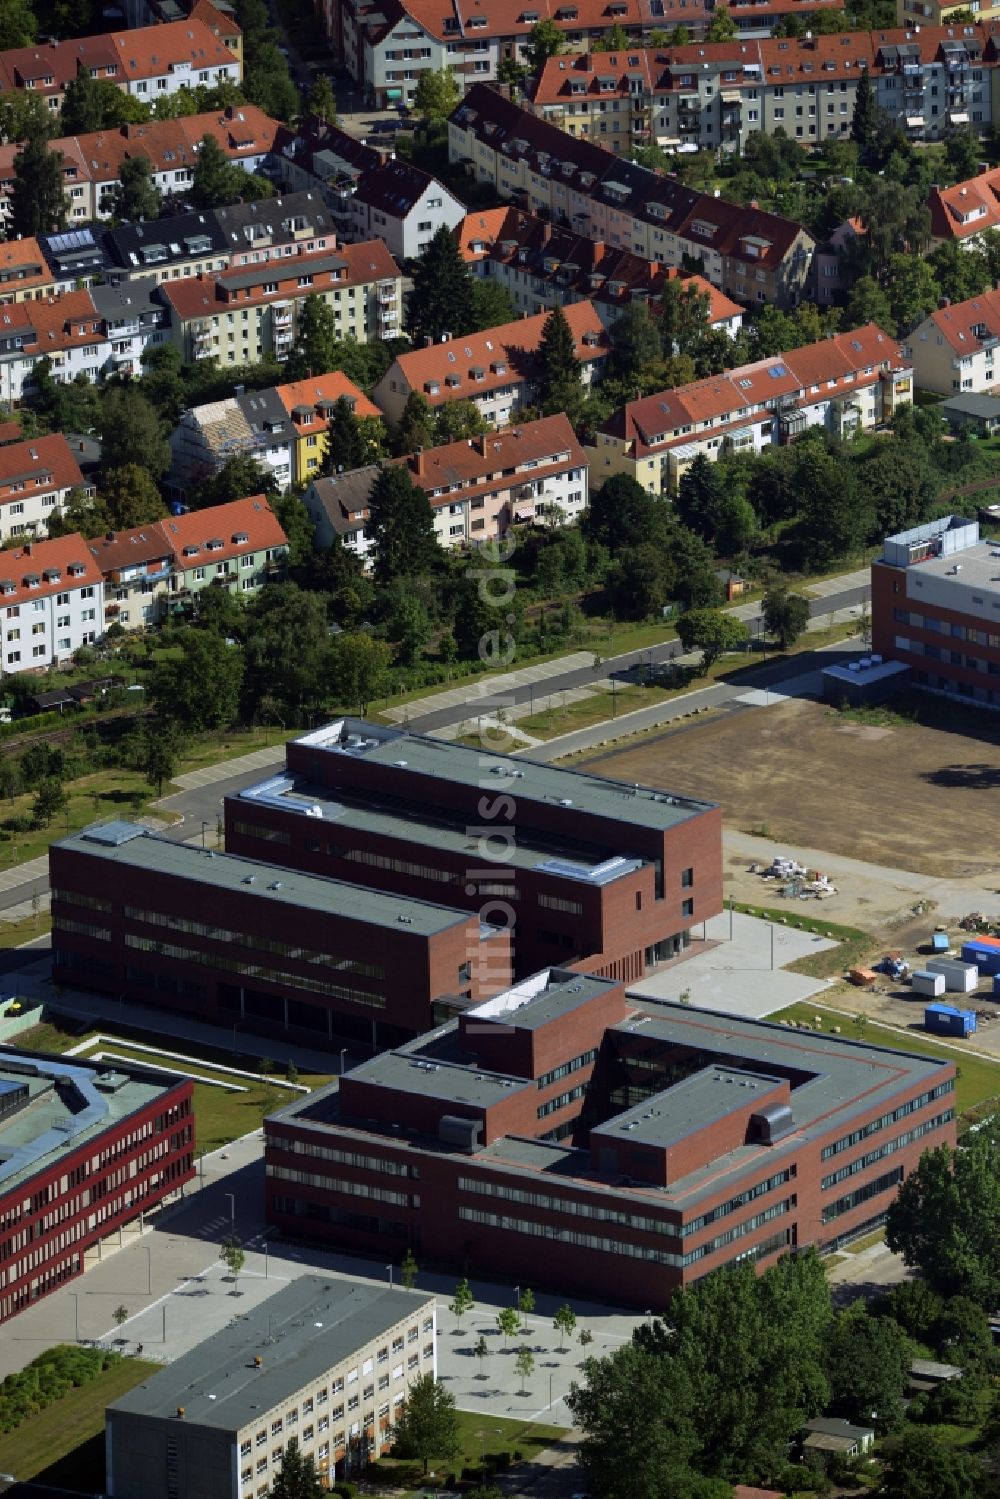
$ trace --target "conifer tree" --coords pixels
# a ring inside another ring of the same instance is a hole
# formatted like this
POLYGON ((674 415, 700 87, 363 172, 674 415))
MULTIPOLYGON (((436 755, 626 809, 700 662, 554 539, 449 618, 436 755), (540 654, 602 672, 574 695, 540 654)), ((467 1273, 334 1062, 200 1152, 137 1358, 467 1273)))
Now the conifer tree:
POLYGON ((429 338, 438 343, 445 332, 460 336, 476 328, 476 319, 471 276, 451 231, 443 224, 434 235, 416 262, 413 272, 413 287, 407 302, 407 329, 416 344, 429 338))
POLYGON ((549 313, 544 326, 539 347, 537 363, 537 379, 541 410, 544 416, 565 411, 572 418, 583 399, 582 368, 575 351, 575 340, 567 318, 561 307, 556 307, 549 313))

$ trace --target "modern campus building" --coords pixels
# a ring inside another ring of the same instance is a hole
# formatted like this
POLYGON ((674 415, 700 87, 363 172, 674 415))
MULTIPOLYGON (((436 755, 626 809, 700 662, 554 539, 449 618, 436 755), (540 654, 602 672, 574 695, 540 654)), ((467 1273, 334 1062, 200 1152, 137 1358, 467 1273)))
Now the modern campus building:
POLYGON ((690 930, 722 909, 721 814, 717 806, 653 789, 489 752, 347 717, 287 744, 286 770, 225 800, 226 846, 231 853, 347 880, 399 896, 434 897, 511 929, 513 973, 521 977, 554 962, 584 964, 590 972, 631 983, 687 945, 690 930))
POLYGON ((723 1265, 749 1260, 763 1267, 796 1246, 832 1247, 878 1225, 925 1147, 954 1141, 954 1063, 675 1004, 626 999, 623 986, 568 969, 546 969, 407 1046, 368 1060, 335 1083, 271 1116, 265 1127, 266 1218, 282 1232, 347 1247, 450 1263, 461 1272, 544 1283, 559 1291, 661 1307, 676 1289, 723 1265))
POLYGON ((871 564, 872 648, 885 659, 910 665, 915 684, 962 697, 987 707, 1000 705, 1000 546, 980 539, 978 523, 953 514, 886 539, 881 556, 871 564))
POLYGON ((312 1457, 324 1483, 346 1475, 381 1455, 405 1399, 408 1380, 436 1372, 436 1305, 433 1296, 303 1275, 274 1295, 247 1318, 238 1319, 114 1402, 106 1411, 106 1494, 112 1499, 261 1499, 270 1493, 289 1441, 294 1438, 303 1454, 312 1457))
POLYGON ((504 926, 481 921, 479 914, 418 898, 409 898, 166 840, 133 823, 111 821, 61 840, 50 848, 53 931, 53 971, 57 981, 191 1015, 205 1021, 308 1040, 379 1048, 398 1044, 430 1028, 437 1019, 502 989, 510 980, 510 936, 504 926))
POLYGON ((194 1147, 191 1081, 130 1063, 123 1067, 20 1050, 0 1049, 0 1322, 4 1322, 83 1271, 86 1252, 118 1228, 150 1210, 192 1178, 194 1147))

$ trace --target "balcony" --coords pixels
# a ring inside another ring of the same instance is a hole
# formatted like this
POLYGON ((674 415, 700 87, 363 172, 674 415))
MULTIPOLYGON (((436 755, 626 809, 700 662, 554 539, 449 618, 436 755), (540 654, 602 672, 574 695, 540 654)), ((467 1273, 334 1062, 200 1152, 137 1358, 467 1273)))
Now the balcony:
POLYGON ((292 322, 292 310, 289 303, 274 303, 272 307, 272 316, 275 329, 291 328, 292 322))

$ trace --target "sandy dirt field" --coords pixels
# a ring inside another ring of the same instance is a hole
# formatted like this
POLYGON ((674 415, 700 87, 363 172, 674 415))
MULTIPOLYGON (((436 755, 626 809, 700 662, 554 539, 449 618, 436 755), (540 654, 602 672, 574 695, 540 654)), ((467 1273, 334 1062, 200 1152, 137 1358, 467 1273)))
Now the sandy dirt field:
POLYGON ((909 871, 936 879, 967 880, 1000 885, 1000 846, 994 841, 1000 822, 1000 723, 987 722, 977 737, 909 723, 876 726, 845 719, 821 703, 800 699, 713 719, 691 729, 669 732, 592 762, 605 775, 664 787, 721 803, 727 830, 762 833, 762 838, 909 871))

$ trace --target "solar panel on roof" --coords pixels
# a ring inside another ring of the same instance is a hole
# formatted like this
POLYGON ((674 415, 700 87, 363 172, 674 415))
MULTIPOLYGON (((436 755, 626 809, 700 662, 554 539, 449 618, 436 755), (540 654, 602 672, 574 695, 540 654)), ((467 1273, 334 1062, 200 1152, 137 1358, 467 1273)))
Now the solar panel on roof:
POLYGON ((48 243, 51 250, 56 254, 71 250, 95 246, 95 242, 89 229, 78 229, 49 237, 48 243))
POLYGON ((787 375, 788 371, 784 364, 779 363, 769 368, 769 375, 773 378, 778 378, 787 375))

